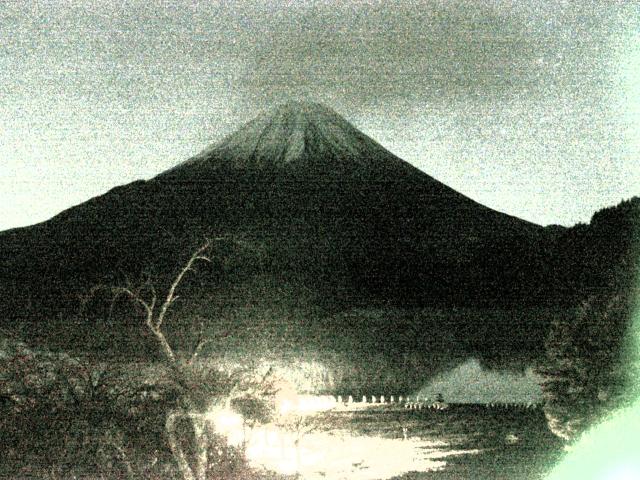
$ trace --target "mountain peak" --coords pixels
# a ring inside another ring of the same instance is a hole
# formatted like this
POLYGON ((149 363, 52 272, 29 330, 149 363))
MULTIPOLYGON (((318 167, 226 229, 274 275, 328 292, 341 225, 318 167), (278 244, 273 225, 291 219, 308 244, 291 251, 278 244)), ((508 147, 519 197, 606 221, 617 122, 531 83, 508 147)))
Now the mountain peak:
POLYGON ((312 101, 298 100, 290 100, 285 102, 284 102, 277 105, 268 111, 272 115, 324 115, 339 116, 334 110, 322 103, 312 101))
POLYGON ((291 129, 300 129, 315 125, 331 123, 346 128, 355 129, 352 125, 333 109, 324 104, 310 101, 291 100, 277 105, 260 116, 270 122, 288 126, 291 129))
POLYGON ((324 178, 333 178, 345 176, 368 178, 372 176, 383 178, 390 170, 408 172, 415 169, 401 160, 356 128, 337 112, 321 103, 306 101, 288 101, 262 113, 216 144, 171 170, 171 174, 189 170, 191 175, 202 175, 223 168, 241 170, 261 171, 277 169, 294 175, 307 174, 324 178))
POLYGON ((320 103, 296 101, 290 101, 279 105, 254 119, 218 144, 216 149, 225 156, 231 155, 244 162, 263 164, 289 164, 298 160, 313 149, 313 153, 326 154, 331 151, 350 156, 359 154, 361 135, 351 124, 333 110, 320 103))

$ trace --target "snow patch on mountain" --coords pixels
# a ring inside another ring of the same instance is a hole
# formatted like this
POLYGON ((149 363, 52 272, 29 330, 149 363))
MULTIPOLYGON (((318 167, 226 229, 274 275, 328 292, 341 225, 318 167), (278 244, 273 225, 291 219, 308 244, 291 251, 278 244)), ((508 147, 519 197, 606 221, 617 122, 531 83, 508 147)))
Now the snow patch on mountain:
POLYGON ((263 113, 217 143, 166 173, 175 173, 193 168, 202 172, 227 166, 239 169, 260 170, 266 168, 292 168, 298 171, 312 171, 315 175, 322 169, 328 176, 332 173, 362 173, 375 170, 379 172, 397 171, 406 174, 418 170, 394 155, 372 139, 357 129, 335 111, 319 103, 294 101, 280 105, 274 109, 263 113))

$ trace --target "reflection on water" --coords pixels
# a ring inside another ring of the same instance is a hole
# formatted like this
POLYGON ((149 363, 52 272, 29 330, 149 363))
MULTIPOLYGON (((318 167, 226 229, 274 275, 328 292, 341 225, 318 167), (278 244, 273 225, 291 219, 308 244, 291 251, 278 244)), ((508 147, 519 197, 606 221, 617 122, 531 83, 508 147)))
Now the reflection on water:
POLYGON ((244 444, 247 458, 252 467, 289 475, 296 474, 305 479, 346 479, 367 480, 391 478, 411 471, 430 472, 443 469, 446 464, 445 458, 454 455, 479 453, 479 450, 454 450, 445 441, 414 438, 406 435, 402 438, 388 438, 370 435, 359 435, 344 429, 333 429, 329 431, 305 431, 309 424, 267 424, 252 428, 247 427, 240 416, 230 411, 222 410, 212 413, 210 418, 214 423, 217 432, 225 435, 229 443, 235 445, 244 444))
POLYGON ((455 405, 445 411, 425 410, 409 410, 387 404, 349 410, 330 408, 329 402, 317 399, 310 403, 303 397, 283 410, 287 413, 270 424, 249 428, 240 415, 224 410, 212 416, 216 432, 225 435, 228 442, 237 446, 244 445, 248 461, 255 468, 308 479, 390 479, 411 472, 410 478, 436 480, 494 480, 498 478, 525 480, 540 478, 561 451, 560 443, 547 428, 543 412, 537 409, 487 409, 481 406, 455 405))
POLYGON ((439 441, 427 441, 419 439, 393 439, 370 436, 354 436, 347 432, 312 432, 302 436, 298 441, 296 432, 289 432, 272 425, 263 427, 251 432, 247 447, 247 457, 254 466, 286 474, 298 474, 305 479, 327 478, 336 479, 386 479, 411 471, 427 472, 442 469, 447 464, 442 458, 461 453, 475 453, 447 449, 447 444, 439 441))

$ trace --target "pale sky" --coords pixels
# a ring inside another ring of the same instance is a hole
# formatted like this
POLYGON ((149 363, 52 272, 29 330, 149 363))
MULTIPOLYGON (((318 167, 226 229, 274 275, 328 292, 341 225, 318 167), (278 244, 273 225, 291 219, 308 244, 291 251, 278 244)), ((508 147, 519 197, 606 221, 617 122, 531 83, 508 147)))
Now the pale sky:
POLYGON ((0 230, 38 222, 115 186, 152 176, 182 161, 233 130, 262 110, 293 97, 325 102, 394 153, 457 190, 490 207, 541 224, 587 222, 594 211, 640 193, 640 3, 635 1, 479 0, 221 2, 186 0, 5 0, 0 3, 0 230))

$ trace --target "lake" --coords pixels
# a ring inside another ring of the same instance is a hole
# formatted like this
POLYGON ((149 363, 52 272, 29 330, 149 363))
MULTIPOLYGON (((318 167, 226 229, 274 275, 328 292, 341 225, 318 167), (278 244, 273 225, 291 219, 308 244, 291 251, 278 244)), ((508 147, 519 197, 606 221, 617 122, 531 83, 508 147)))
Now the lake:
POLYGON ((310 417, 306 422, 277 428, 262 428, 253 432, 249 438, 247 455, 254 466, 307 479, 350 479, 357 480, 396 479, 488 479, 520 479, 525 480, 541 478, 562 455, 564 445, 548 430, 542 409, 488 408, 478 405, 452 405, 448 410, 409 410, 387 405, 381 405, 363 409, 344 411, 334 410, 310 417))

